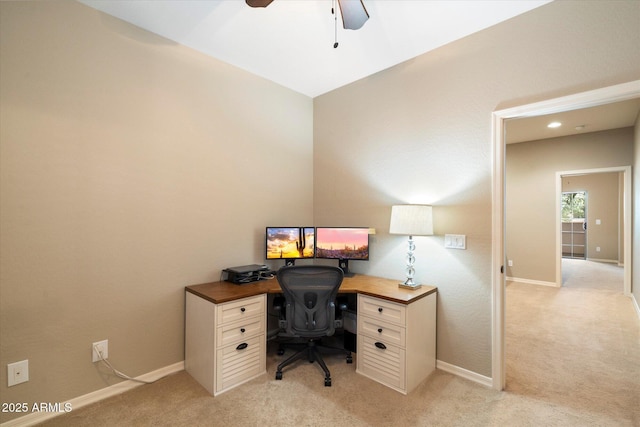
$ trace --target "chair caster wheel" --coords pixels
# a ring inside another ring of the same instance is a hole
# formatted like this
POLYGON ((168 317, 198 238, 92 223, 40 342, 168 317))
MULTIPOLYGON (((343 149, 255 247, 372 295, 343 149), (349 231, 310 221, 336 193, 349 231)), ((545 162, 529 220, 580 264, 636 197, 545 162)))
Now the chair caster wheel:
POLYGON ((277 355, 281 356, 284 355, 285 351, 284 348, 279 347, 277 351, 277 355))
POLYGON ((276 372, 275 379, 277 380, 281 380, 282 378, 282 372, 276 372))
POLYGON ((325 387, 330 387, 331 385, 331 378, 325 378, 325 382, 324 383, 325 387))
POLYGON ((348 357, 347 355, 346 362, 347 364, 351 364, 353 363, 353 359, 351 355, 349 355, 348 357))

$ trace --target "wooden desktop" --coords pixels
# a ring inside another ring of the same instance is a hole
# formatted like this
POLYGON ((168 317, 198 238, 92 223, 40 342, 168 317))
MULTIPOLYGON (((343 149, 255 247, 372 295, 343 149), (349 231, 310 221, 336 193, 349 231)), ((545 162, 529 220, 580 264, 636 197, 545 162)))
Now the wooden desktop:
MULTIPOLYGON (((186 286, 185 369, 214 396, 248 381, 266 372, 266 338, 267 294, 281 293, 277 279, 271 279, 240 285, 227 282, 213 282, 186 286)), ((360 275, 344 278, 339 294, 357 294, 357 340, 356 371, 406 395, 435 369, 435 357, 436 287, 426 285, 414 290, 400 289, 396 280, 360 275)))

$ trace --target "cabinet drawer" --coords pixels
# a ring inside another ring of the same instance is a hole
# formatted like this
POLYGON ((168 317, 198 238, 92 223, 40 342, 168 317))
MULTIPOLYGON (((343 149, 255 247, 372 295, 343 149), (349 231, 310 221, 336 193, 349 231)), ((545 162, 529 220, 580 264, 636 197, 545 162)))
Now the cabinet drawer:
POLYGON ((405 387, 405 350, 397 346, 385 343, 385 349, 378 348, 375 344, 383 342, 366 336, 359 335, 358 349, 357 366, 359 372, 379 382, 397 389, 404 391, 405 387))
POLYGON ((230 322, 234 322, 244 318, 252 317, 264 313, 265 299, 265 295, 258 295, 258 296, 246 298, 221 304, 218 306, 217 317, 217 324, 220 325, 230 322))
POLYGON ((235 343, 240 343, 244 340, 257 335, 264 333, 265 316, 263 315, 240 320, 240 322, 226 323, 217 329, 217 346, 221 347, 235 343))
POLYGON ((265 371, 266 355, 265 340, 264 335, 260 335, 244 341, 238 345, 230 345, 217 351, 217 364, 216 392, 219 393, 244 382, 249 380, 265 371), (246 344, 246 348, 239 348, 242 344, 246 344))
POLYGON ((405 305, 363 295, 358 295, 358 315, 367 315, 375 319, 394 323, 405 327, 406 319, 406 307, 405 305))
POLYGON ((358 318, 358 326, 357 328, 358 334, 364 334, 376 340, 389 344, 405 347, 405 334, 406 328, 399 325, 360 315, 358 318))

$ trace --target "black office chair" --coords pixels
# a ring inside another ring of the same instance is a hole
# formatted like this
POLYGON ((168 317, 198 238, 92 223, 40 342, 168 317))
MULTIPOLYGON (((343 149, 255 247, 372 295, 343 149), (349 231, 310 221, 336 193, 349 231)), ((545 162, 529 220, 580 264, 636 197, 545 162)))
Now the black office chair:
POLYGON ((336 318, 336 299, 338 291, 343 279, 343 272, 340 268, 329 266, 292 266, 282 267, 277 273, 277 278, 285 298, 284 320, 280 321, 286 336, 306 339, 306 344, 303 349, 278 365, 275 380, 282 380, 282 369, 300 359, 306 357, 310 363, 317 362, 325 372, 325 386, 331 386, 330 372, 325 363, 319 351, 321 349, 334 352, 339 351, 347 356, 347 363, 352 363, 351 351, 318 345, 322 337, 328 337, 334 334, 336 327, 341 327, 341 321, 336 318))

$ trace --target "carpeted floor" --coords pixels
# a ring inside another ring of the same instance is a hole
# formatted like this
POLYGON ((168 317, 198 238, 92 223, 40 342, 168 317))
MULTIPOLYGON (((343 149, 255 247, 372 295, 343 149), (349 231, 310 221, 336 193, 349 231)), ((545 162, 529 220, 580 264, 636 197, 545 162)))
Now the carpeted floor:
POLYGON ((630 299, 622 294, 623 269, 615 265, 576 260, 563 260, 563 288, 558 288, 512 283, 507 285, 507 392, 562 405, 567 409, 581 411, 585 425, 640 425, 640 332, 639 323, 630 299))
POLYGON ((562 259, 562 273, 563 287, 572 288, 580 288, 599 289, 623 292, 624 268, 612 263, 604 263, 587 260, 571 259, 562 259))
POLYGON ((558 288, 515 283, 507 285, 507 389, 499 392, 438 370, 407 397, 354 373, 356 367, 336 358, 327 359, 333 378, 332 387, 324 387, 322 373, 316 365, 303 363, 285 372, 282 382, 274 379, 275 366, 280 359, 271 348, 267 358, 267 374, 214 398, 184 372, 58 417, 43 424, 49 426, 431 426, 640 426, 640 323, 629 299, 619 290, 601 289, 589 284, 558 288))

